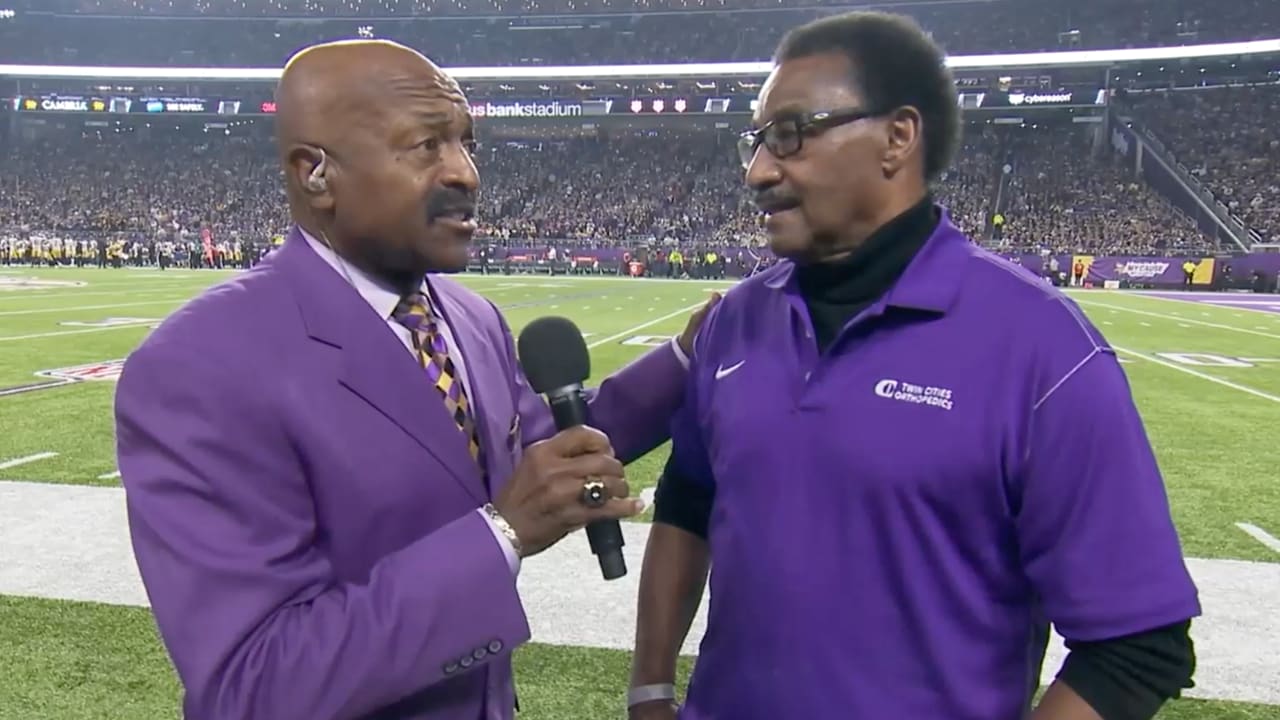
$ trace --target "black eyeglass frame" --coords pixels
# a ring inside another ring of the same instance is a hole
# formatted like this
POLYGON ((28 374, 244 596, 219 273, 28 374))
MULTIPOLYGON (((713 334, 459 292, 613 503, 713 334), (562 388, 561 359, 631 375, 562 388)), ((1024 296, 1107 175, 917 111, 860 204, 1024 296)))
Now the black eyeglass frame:
POLYGON ((739 134, 737 149, 742 166, 747 169, 762 144, 776 159, 784 159, 800 152, 804 145, 805 136, 814 137, 832 128, 885 114, 884 112, 866 110, 862 108, 847 107, 798 115, 787 115, 773 120, 754 130, 746 130, 739 134), (778 128, 793 128, 794 148, 782 148, 782 141, 778 139, 778 128))

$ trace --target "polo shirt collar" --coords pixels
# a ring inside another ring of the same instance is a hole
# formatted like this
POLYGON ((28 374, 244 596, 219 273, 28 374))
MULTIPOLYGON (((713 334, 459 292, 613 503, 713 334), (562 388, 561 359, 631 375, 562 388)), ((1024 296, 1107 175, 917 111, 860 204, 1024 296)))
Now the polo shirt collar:
MULTIPOLYGON (((932 233, 882 299, 876 303, 878 311, 888 306, 944 314, 949 310, 959 290, 963 271, 963 258, 967 255, 969 240, 951 220, 949 212, 942 204, 932 203, 940 218, 932 233)), ((795 263, 785 260, 783 268, 764 284, 772 289, 783 290, 791 294, 798 294, 795 263)), ((882 230, 895 222, 891 221, 882 230)))

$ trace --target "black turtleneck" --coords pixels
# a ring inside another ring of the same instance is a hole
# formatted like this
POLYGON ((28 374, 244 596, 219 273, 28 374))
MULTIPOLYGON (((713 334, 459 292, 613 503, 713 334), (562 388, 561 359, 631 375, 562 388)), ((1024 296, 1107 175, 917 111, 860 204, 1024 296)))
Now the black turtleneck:
POLYGON ((820 352, 825 352, 846 324, 858 313, 881 297, 897 280, 940 223, 941 215, 930 196, 926 197, 873 232, 863 243, 846 256, 832 261, 797 266, 795 271, 799 289, 809 312, 820 352))
MULTIPOLYGON (((810 316, 819 352, 825 352, 848 322, 858 313, 881 297, 897 280, 940 222, 941 215, 930 196, 926 197, 876 230, 859 246, 846 256, 829 262, 797 265, 795 279, 810 316)), ((654 521, 676 526, 705 538, 715 492, 677 476, 670 459, 656 490, 654 521)))

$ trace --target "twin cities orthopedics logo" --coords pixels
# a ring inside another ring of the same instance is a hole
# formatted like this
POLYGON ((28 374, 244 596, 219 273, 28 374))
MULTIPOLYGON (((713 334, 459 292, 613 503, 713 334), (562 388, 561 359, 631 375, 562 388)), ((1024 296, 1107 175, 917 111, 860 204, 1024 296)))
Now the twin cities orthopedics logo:
POLYGON ((124 363, 124 359, 119 359, 70 367, 39 371, 34 374, 43 381, 5 388, 0 388, 0 397, 84 382, 118 380, 124 363))

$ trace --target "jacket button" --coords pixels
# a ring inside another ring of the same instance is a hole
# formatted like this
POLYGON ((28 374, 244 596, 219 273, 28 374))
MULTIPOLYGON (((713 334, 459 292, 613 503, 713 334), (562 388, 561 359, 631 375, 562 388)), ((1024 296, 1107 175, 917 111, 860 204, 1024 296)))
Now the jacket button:
POLYGON ((488 648, 489 653, 494 654, 499 653, 503 648, 503 643, 499 640, 495 639, 488 644, 488 648))
POLYGON ((454 673, 458 670, 459 666, 456 662, 450 662, 444 666, 443 671, 445 675, 450 675, 454 673))
POLYGON ((482 647, 475 650, 472 655, 473 658, 478 661, 482 660, 488 656, 488 652, 486 648, 482 647))

